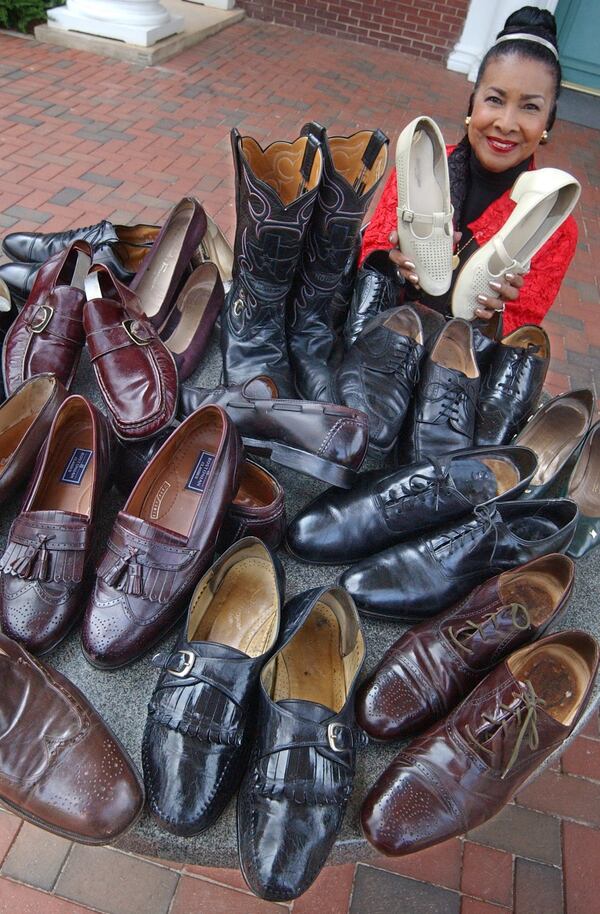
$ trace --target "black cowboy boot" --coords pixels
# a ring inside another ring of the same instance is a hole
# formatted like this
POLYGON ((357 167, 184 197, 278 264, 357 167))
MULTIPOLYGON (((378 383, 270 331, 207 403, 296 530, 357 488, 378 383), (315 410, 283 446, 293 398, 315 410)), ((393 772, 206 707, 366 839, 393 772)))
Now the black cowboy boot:
POLYGON ((357 238, 365 212, 386 168, 388 139, 380 130, 359 132, 349 137, 327 137, 326 130, 318 124, 308 123, 301 131, 319 137, 323 154, 323 174, 317 200, 306 238, 299 269, 293 286, 288 319, 288 342, 297 391, 305 398, 313 400, 329 400, 330 362, 336 338, 333 322, 337 317, 332 302, 357 238))
POLYGON ((285 330, 285 308, 316 198, 322 170, 322 155, 317 138, 305 135, 292 143, 275 142, 263 150, 253 138, 241 136, 234 128, 231 135, 236 178, 236 198, 237 220, 232 284, 224 302, 221 324, 221 342, 224 381, 226 385, 239 384, 258 375, 266 375, 274 379, 281 397, 295 397, 289 364, 285 330))

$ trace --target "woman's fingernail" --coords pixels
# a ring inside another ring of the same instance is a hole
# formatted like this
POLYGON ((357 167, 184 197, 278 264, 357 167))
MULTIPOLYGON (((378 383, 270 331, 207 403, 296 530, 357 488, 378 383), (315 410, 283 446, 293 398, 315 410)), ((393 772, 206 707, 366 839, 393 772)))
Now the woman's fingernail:
POLYGON ((480 293, 477 297, 477 301, 483 303, 481 304, 486 304, 488 301, 488 297, 480 293))
POLYGON ((408 277, 410 281, 414 283, 418 283, 419 281, 419 277, 414 273, 410 273, 408 277))
POLYGON ((479 309, 479 308, 475 310, 475 314, 479 317, 481 318, 485 318, 486 314, 484 309, 479 309))
POLYGON ((414 270, 415 268, 415 264, 409 261, 405 261, 404 267, 407 269, 414 270))
MULTIPOLYGON (((506 273, 505 275, 506 279, 511 280, 512 280, 515 278, 515 274, 511 273, 506 273)), ((492 285, 492 283, 489 284, 492 285)))
POLYGON ((502 287, 500 282, 492 281, 489 282, 490 287, 494 289, 495 290, 500 291, 502 287))

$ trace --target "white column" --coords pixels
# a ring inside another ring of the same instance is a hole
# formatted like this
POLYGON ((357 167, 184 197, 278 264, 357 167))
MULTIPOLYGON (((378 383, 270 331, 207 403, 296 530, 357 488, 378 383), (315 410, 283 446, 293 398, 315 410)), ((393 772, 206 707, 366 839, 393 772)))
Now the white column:
POLYGON ((162 39, 183 31, 184 27, 183 17, 171 15, 158 0, 67 0, 66 5, 48 10, 48 24, 52 27, 120 40, 132 45, 150 46, 162 39))
MULTIPOLYGON (((495 3, 491 3, 487 0, 471 0, 460 39, 450 54, 447 63, 447 69, 468 74, 468 79, 474 82, 482 58, 494 41, 496 35, 502 28, 507 17, 513 12, 523 6, 523 0, 499 0, 495 3)), ((536 0, 536 5, 541 8, 545 8, 554 13, 559 0, 536 0)))

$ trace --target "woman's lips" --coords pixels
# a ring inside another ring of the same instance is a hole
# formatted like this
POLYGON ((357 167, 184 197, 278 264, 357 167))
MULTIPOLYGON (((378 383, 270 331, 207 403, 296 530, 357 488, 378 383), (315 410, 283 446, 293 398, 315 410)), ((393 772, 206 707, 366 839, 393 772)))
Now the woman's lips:
POLYGON ((517 143, 493 137, 486 137, 487 144, 496 153, 504 154, 512 152, 518 144, 517 143))

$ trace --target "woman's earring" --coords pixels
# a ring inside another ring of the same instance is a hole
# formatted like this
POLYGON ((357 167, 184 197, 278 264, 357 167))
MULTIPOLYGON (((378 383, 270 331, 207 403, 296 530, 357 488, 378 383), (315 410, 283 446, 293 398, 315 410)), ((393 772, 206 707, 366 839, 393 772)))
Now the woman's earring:
POLYGON ((547 130, 545 129, 542 133, 540 140, 540 145, 544 145, 548 143, 549 138, 549 134, 547 130))
MULTIPOLYGON (((464 123, 465 127, 468 127, 471 121, 471 117, 470 115, 466 115, 464 119, 464 123)), ((546 135, 547 137, 547 133, 545 130, 546 135)))

